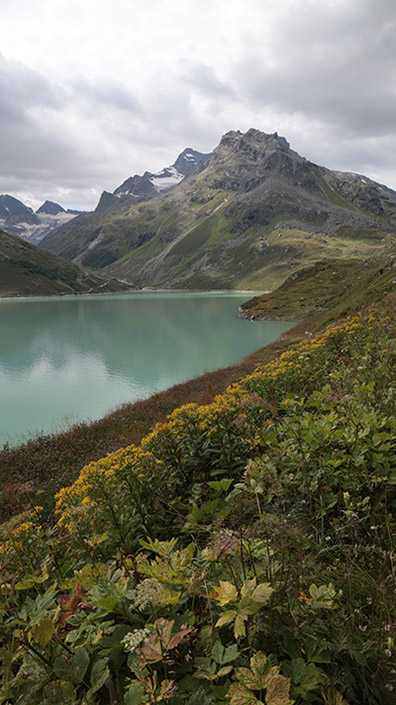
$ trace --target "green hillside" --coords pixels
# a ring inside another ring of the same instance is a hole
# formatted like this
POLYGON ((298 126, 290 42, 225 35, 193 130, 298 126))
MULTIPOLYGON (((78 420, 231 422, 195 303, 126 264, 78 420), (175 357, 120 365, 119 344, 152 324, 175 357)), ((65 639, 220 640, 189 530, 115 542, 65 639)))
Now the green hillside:
MULTIPOLYGON (((289 279, 279 291, 279 315, 304 308, 311 314, 298 326, 300 340, 266 362, 216 396, 208 386, 206 400, 179 405, 166 417, 158 414, 158 398, 152 403, 157 425, 137 443, 121 447, 85 465, 76 479, 57 493, 55 513, 51 508, 51 441, 36 443, 44 460, 41 483, 34 472, 34 443, 23 449, 28 474, 10 477, 4 465, 1 507, 4 514, 24 498, 26 508, 0 525, 0 568, 3 579, 0 602, 0 701, 12 705, 97 705, 163 703, 178 705, 393 705, 395 692, 396 606, 394 547, 396 536, 396 451, 395 303, 392 259, 363 261, 321 262, 289 279)), ((249 313, 274 315, 275 296, 248 304, 249 313)), ((67 476, 65 442, 62 446, 63 479, 67 476)), ((9 468, 18 451, 6 451, 9 468)), ((122 409, 123 424, 127 424, 128 408, 122 409)), ((78 440, 83 454, 84 436, 78 440)))
POLYGON ((396 234, 396 194, 356 175, 334 172, 309 162, 287 147, 277 134, 269 135, 253 129, 246 133, 230 132, 225 135, 203 168, 195 170, 171 190, 153 196, 112 198, 108 207, 100 207, 93 213, 79 216, 52 233, 41 242, 44 247, 81 265, 106 275, 119 277, 136 286, 194 289, 275 289, 292 273, 325 257, 332 258, 367 257, 394 243, 396 234))
POLYGON ((108 292, 126 290, 130 288, 114 280, 107 281, 103 278, 83 271, 78 267, 64 259, 23 241, 18 237, 0 231, 0 297, 61 295, 65 294, 108 292))
POLYGON ((396 290, 396 278, 395 273, 396 251, 394 247, 378 255, 364 260, 356 258, 346 259, 330 259, 322 260, 291 275, 276 291, 255 297, 241 305, 241 315, 252 319, 300 319, 318 313, 322 313, 322 320, 330 320, 353 311, 364 305, 369 305, 396 290))

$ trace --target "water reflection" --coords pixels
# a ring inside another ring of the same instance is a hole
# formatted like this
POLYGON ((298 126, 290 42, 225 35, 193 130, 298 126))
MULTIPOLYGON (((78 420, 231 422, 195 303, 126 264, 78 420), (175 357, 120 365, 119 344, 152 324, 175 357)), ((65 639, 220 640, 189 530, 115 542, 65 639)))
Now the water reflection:
POLYGON ((253 324, 235 317, 237 306, 248 297, 239 295, 191 294, 138 294, 98 297, 80 297, 1 301, 0 306, 0 443, 15 439, 15 434, 44 432, 58 428, 66 416, 69 423, 79 420, 97 418, 124 401, 135 400, 212 369, 236 362, 248 353, 278 337, 290 324, 282 322, 262 322, 253 324))

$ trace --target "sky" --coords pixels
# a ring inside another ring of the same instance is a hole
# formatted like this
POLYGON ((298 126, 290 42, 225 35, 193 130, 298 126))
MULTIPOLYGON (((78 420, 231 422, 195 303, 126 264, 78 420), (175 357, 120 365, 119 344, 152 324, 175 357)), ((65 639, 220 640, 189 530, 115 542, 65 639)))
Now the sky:
POLYGON ((295 151, 310 160, 333 169, 362 173, 396 190, 396 0, 145 0, 0 0, 0 194, 8 193, 35 209, 46 199, 56 201, 66 208, 94 209, 103 190, 112 191, 132 174, 158 170, 173 163, 185 146, 210 153, 226 131, 254 128, 285 136, 295 151))

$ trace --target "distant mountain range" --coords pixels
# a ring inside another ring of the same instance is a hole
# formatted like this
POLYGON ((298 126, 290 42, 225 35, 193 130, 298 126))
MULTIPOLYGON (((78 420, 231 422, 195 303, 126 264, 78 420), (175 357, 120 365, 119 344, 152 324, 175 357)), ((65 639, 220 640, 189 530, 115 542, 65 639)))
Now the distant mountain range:
MULTIPOLYGON (((16 198, 7 194, 0 196, 0 228, 9 233, 14 234, 31 243, 38 244, 51 232, 73 219, 77 215, 81 215, 82 211, 69 209, 65 210, 61 205, 47 200, 35 211, 16 198)), ((208 160, 212 154, 204 154, 187 147, 177 158, 174 164, 156 173, 146 171, 142 176, 136 175, 129 177, 112 193, 104 191, 95 210, 99 211, 113 205, 147 197, 168 189, 176 185, 200 164, 208 160)))
POLYGON ((334 171, 315 164, 297 154, 284 137, 251 129, 244 133, 232 131, 225 134, 212 154, 202 154, 191 149, 185 149, 173 165, 156 174, 130 177, 112 193, 104 192, 95 211, 78 216, 51 232, 42 240, 41 245, 83 267, 127 281, 137 287, 204 289, 274 289, 294 271, 326 257, 370 256, 392 244, 396 236, 396 192, 361 175, 334 171))
POLYGON ((204 154, 190 148, 186 148, 177 158, 173 165, 167 167, 156 173, 146 171, 142 176, 136 175, 130 177, 125 181, 112 193, 105 191, 102 194, 98 205, 96 211, 104 210, 110 206, 117 206, 122 202, 130 202, 131 198, 135 199, 154 195, 179 184, 183 179, 200 165, 202 166, 211 156, 211 153, 204 154))
POLYGON ((30 207, 25 205, 19 200, 9 195, 0 195, 0 229, 16 235, 27 241, 36 244, 40 242, 46 235, 54 229, 69 221, 82 211, 66 210, 59 204, 46 200, 35 213, 30 207))

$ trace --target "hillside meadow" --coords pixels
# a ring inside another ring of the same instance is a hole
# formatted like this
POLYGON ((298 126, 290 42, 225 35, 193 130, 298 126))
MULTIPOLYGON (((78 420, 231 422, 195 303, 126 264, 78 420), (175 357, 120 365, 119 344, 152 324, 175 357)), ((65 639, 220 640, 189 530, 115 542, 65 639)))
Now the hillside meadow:
POLYGON ((53 512, 49 489, 42 485, 42 497, 25 492, 32 504, 1 524, 0 702, 12 705, 81 705, 161 703, 196 705, 284 705, 310 703, 326 705, 393 705, 396 695, 395 641, 396 637, 395 590, 396 381, 395 295, 386 295, 380 303, 321 327, 215 395, 212 389, 204 403, 188 402, 161 416, 150 433, 99 458, 90 459, 72 483, 57 490, 53 512))

